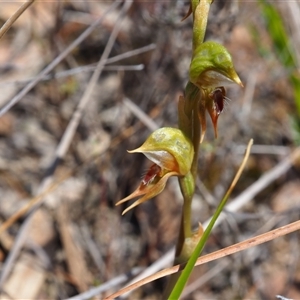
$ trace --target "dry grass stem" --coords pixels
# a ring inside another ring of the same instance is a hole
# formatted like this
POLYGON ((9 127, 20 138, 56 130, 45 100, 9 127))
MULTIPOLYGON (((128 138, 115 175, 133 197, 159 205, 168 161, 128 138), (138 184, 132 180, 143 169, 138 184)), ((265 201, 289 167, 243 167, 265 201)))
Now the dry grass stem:
POLYGON ((71 174, 69 173, 56 182, 51 183, 43 192, 29 200, 27 204, 9 218, 0 225, 0 235, 10 227, 22 217, 31 210, 48 195, 52 192, 62 183, 68 178, 69 178, 71 174))
POLYGON ((245 167, 250 154, 251 148, 253 144, 253 139, 251 139, 248 144, 246 150, 243 160, 232 182, 229 188, 224 197, 227 200, 235 186, 241 175, 245 167))
POLYGON ((123 101, 124 105, 129 108, 134 115, 146 126, 149 130, 154 131, 160 127, 146 114, 135 104, 129 99, 128 98, 124 98, 123 101))
MULTIPOLYGON (((198 259, 195 266, 198 266, 208 262, 228 256, 250 248, 270 241, 282 236, 289 234, 298 230, 300 230, 300 221, 296 221, 296 222, 286 225, 271 231, 255 237, 246 240, 215 252, 201 257, 198 259)), ((155 274, 145 278, 135 283, 128 286, 109 296, 104 299, 109 300, 114 299, 137 288, 149 283, 153 281, 175 273, 183 269, 185 265, 177 265, 173 267, 165 269, 155 274)))
POLYGON ((0 40, 11 27, 15 22, 27 9, 27 8, 31 6, 35 0, 29 0, 21 5, 17 11, 8 19, 0 29, 0 40))

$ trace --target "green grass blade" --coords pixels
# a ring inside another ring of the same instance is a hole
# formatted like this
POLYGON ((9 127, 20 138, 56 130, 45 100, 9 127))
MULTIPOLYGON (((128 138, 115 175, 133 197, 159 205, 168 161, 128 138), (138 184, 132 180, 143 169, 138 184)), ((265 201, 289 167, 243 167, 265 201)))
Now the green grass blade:
POLYGON ((196 262, 202 251, 209 237, 215 223, 223 210, 232 191, 237 182, 240 177, 243 170, 250 154, 250 150, 254 140, 251 139, 248 145, 247 150, 242 163, 233 181, 226 194, 217 208, 213 216, 196 247, 188 261, 180 276, 175 285, 168 299, 172 300, 175 299, 179 299, 180 296, 192 272, 196 262))

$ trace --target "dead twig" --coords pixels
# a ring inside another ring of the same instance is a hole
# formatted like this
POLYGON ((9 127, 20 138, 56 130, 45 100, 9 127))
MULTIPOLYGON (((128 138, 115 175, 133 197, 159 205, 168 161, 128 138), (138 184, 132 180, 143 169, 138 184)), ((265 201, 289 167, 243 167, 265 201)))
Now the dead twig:
POLYGON ((86 300, 91 298, 110 289, 123 283, 128 280, 133 276, 136 276, 142 269, 138 267, 137 267, 133 269, 132 269, 129 274, 124 274, 116 277, 112 279, 105 283, 104 283, 97 287, 91 288, 90 290, 72 297, 65 300, 86 300))
POLYGON ((8 19, 0 29, 0 40, 11 27, 20 16, 26 11, 28 7, 32 5, 35 0, 29 0, 21 5, 17 11, 8 19))
MULTIPOLYGON (((270 241, 298 230, 300 230, 300 221, 296 221, 296 222, 289 224, 268 232, 264 234, 251 238, 244 241, 228 247, 217 251, 199 258, 196 263, 196 266, 221 258, 264 243, 270 241)), ((145 278, 123 289, 105 298, 105 300, 114 299, 119 296, 135 289, 148 283, 158 279, 175 273, 181 270, 185 267, 185 263, 181 265, 177 265, 173 267, 163 270, 155 274, 145 278)))
POLYGON ((129 99, 128 98, 124 98, 123 101, 124 105, 128 108, 129 108, 132 113, 149 129, 152 131, 153 131, 159 128, 159 126, 145 113, 134 103, 129 99))
MULTIPOLYGON (((107 65, 133 56, 135 56, 152 50, 156 48, 155 44, 149 44, 149 45, 133 50, 111 57, 106 60, 104 70, 117 70, 121 67, 124 70, 138 70, 142 69, 143 65, 131 66, 109 66, 107 65)), ((82 66, 63 71, 58 72, 54 72, 54 73, 50 75, 46 75, 41 78, 40 81, 45 81, 50 80, 54 78, 57 79, 75 75, 83 72, 87 72, 94 71, 97 65, 96 63, 95 63, 84 66, 82 66)), ((4 81, 0 82, 0 85, 15 84, 24 85, 28 83, 36 77, 32 78, 28 78, 24 80, 10 81, 4 81)))
POLYGON ((72 174, 70 173, 66 175, 61 179, 57 182, 55 182, 49 185, 47 189, 46 189, 40 194, 35 197, 32 198, 27 204, 14 214, 11 217, 1 224, 0 229, 0 235, 16 222, 19 219, 27 213, 45 197, 54 190, 66 179, 72 174))

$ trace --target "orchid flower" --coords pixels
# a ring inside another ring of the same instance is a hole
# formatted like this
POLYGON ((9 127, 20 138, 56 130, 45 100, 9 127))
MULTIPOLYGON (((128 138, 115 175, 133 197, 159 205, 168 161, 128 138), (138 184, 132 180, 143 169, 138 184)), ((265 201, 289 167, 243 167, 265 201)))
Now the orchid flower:
POLYGON ((190 81, 201 90, 202 96, 199 105, 199 109, 198 113, 201 125, 201 136, 200 141, 202 143, 206 129, 206 119, 205 112, 208 111, 213 123, 215 134, 217 136, 217 124, 218 118, 223 109, 226 94, 224 86, 227 86, 233 84, 237 84, 243 87, 242 83, 234 68, 231 56, 225 47, 222 45, 212 41, 208 41, 201 44, 195 49, 191 63, 189 73, 190 81))
POLYGON ((157 130, 152 133, 141 147, 131 151, 127 151, 130 153, 142 153, 150 160, 154 163, 146 173, 137 189, 130 195, 116 203, 116 206, 134 198, 142 196, 141 198, 136 201, 121 213, 124 214, 134 207, 156 196, 164 190, 167 180, 172 176, 185 176, 190 170, 193 158, 194 152, 193 146, 190 140, 185 136, 180 129, 164 127, 157 130))

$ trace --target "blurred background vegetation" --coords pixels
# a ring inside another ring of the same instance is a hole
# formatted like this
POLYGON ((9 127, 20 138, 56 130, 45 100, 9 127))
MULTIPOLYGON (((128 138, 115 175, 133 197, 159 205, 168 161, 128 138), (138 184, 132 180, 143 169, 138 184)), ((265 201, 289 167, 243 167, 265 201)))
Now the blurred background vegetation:
MULTIPOLYGON (((52 299, 68 298, 130 271, 135 267, 145 268, 155 262, 175 244, 182 202, 176 180, 170 182, 162 194, 121 217, 121 212, 125 207, 114 207, 115 203, 135 189, 148 165, 144 156, 125 152, 140 146, 155 126, 177 126, 177 101, 187 81, 191 52, 191 18, 181 22, 189 7, 189 1, 137 1, 130 8, 112 50, 110 57, 148 46, 148 50, 114 63, 105 68, 92 95, 66 156, 55 170, 55 179, 68 170, 73 173, 55 191, 48 194, 42 206, 34 215, 31 226, 23 237, 26 242, 13 261, 8 263, 8 257, 16 248, 19 233, 26 221, 25 215, 0 236, 1 288, 4 296, 13 298, 52 299), (4 277, 3 269, 6 264, 10 272, 4 277), (24 286, 31 286, 30 292, 24 286)), ((282 161, 300 144, 300 87, 299 83, 300 43, 300 4, 294 1, 247 1, 215 0, 211 9, 206 39, 222 42, 231 52, 236 69, 246 88, 232 87, 227 90, 228 99, 224 113, 219 117, 219 137, 215 139, 210 125, 201 149, 199 164, 199 180, 193 209, 195 225, 208 219, 226 190, 242 159, 245 146, 251 137, 255 140, 248 166, 232 195, 233 199, 282 161)), ((37 194, 53 160, 57 147, 92 74, 85 66, 97 63, 108 41, 120 9, 116 8, 105 17, 104 21, 51 72, 50 76, 41 81, 8 112, 0 118, 0 221, 5 221, 37 194)), ((98 18, 113 1, 69 1, 60 2, 36 2, 27 10, 0 41, 0 106, 4 105, 98 18)), ((293 299, 300 299, 299 232, 230 257, 196 268, 190 283, 195 285, 186 294, 184 299, 274 299, 277 293, 293 299), (198 281, 203 275, 210 276, 208 280, 198 281), (214 276, 209 275, 212 270, 218 270, 214 276)), ((299 219, 300 195, 299 162, 258 194, 240 211, 228 213, 222 226, 216 228, 205 249, 208 253, 243 240, 259 232, 264 232, 299 219)), ((128 299, 157 299, 166 280, 161 280, 136 291, 128 299)), ((0 2, 0 23, 4 23, 21 4, 0 2)), ((100 298, 114 291, 115 287, 101 294, 100 298)))

